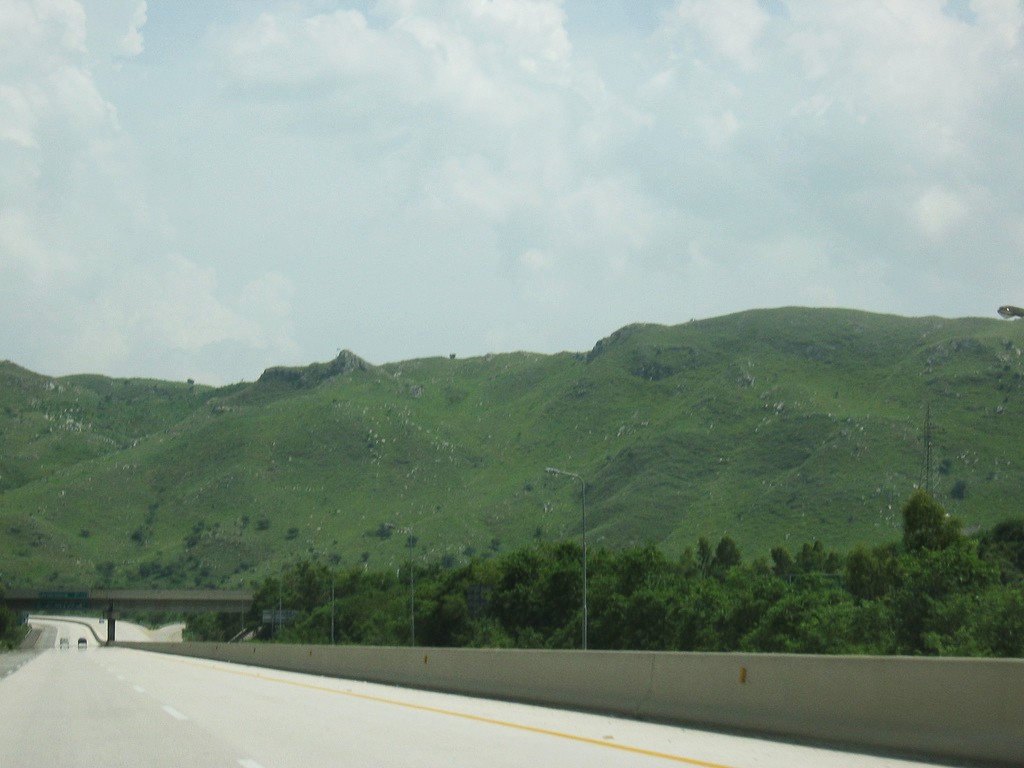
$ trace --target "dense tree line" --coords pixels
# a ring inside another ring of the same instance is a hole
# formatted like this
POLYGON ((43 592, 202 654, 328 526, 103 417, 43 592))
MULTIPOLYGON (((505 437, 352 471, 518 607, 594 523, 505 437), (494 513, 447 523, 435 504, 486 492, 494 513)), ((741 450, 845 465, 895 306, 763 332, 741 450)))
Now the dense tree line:
POLYGON ((0 587, 0 651, 16 648, 24 638, 26 627, 22 624, 19 615, 11 610, 3 603, 4 591, 0 587))
MULTIPOLYGON (((673 562, 654 546, 591 552, 588 561, 588 647, 596 649, 946 655, 1024 657, 1024 519, 1011 520, 970 538, 930 495, 917 491, 903 507, 903 540, 879 547, 859 547, 845 555, 826 550, 820 542, 805 543, 795 553, 778 546, 766 557, 745 564, 735 543, 728 536, 713 544, 704 538, 673 562)), ((367 572, 360 568, 338 571, 306 561, 259 585, 247 626, 260 626, 258 637, 284 642, 327 643, 333 639, 340 644, 542 648, 578 648, 581 642, 582 614, 581 546, 573 542, 541 544, 500 557, 475 560, 462 567, 420 566, 410 584, 408 567, 397 573, 367 572), (263 610, 280 607, 298 612, 290 622, 260 625, 263 610)), ((239 617, 207 615, 190 620, 187 632, 194 639, 227 639, 239 633, 239 617)))

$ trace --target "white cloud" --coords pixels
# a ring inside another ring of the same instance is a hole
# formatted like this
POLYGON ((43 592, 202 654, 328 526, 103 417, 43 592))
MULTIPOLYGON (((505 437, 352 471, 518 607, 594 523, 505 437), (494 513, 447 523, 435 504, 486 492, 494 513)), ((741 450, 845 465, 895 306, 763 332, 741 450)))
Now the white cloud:
POLYGON ((564 26, 565 15, 560 3, 547 0, 509 0, 460 2, 420 0, 379 5, 386 15, 382 23, 374 26, 359 10, 340 10, 306 15, 287 11, 261 14, 255 22, 236 25, 218 35, 217 44, 225 65, 241 84, 254 88, 274 86, 280 89, 267 95, 313 95, 319 98, 345 98, 337 107, 369 111, 367 102, 394 115, 395 103, 407 109, 417 105, 456 110, 463 118, 503 124, 528 120, 545 107, 547 95, 535 86, 562 87, 571 82, 571 48, 564 26))
POLYGON ((147 353, 143 346, 166 350, 170 354, 193 354, 209 348, 228 343, 259 349, 271 349, 277 355, 288 355, 293 351, 287 330, 287 319, 291 309, 291 287, 288 279, 278 275, 265 275, 244 286, 236 297, 230 298, 219 284, 216 270, 173 253, 156 267, 147 264, 122 274, 115 288, 103 296, 103 304, 118 308, 117 312, 99 313, 112 324, 103 331, 112 338, 119 332, 124 333, 119 349, 122 356, 143 356, 147 353))
POLYGON ((33 109, 28 95, 20 89, 0 83, 0 142, 10 142, 22 149, 30 149, 36 146, 34 132, 36 121, 33 109))
POLYGON ((229 379, 253 376, 269 364, 308 362, 346 346, 377 362, 437 353, 495 352, 495 342, 539 351, 586 347, 620 325, 637 320, 675 321, 767 304, 824 303, 927 315, 986 311, 1021 249, 1024 202, 1024 8, 1017 0, 972 2, 969 13, 944 13, 943 2, 891 3, 863 0, 835 3, 668 0, 659 7, 623 2, 608 19, 609 4, 574 0, 262 0, 258 3, 152 5, 133 0, 0 2, 0 79, 0 339, 5 355, 49 371, 53 360, 82 369, 229 379), (927 255, 931 281, 924 291, 917 280, 927 255), (964 287, 964 271, 986 272, 964 287))
POLYGON ((215 342, 240 339, 248 341, 257 336, 252 320, 238 315, 222 303, 218 296, 218 288, 215 269, 200 266, 182 256, 170 256, 165 268, 159 272, 144 271, 126 275, 122 282, 122 301, 131 298, 131 314, 129 325, 141 324, 154 333, 156 342, 165 344, 173 350, 196 350, 215 342))
POLYGON ((943 13, 940 4, 912 3, 883 4, 864 0, 839 4, 802 4, 791 9, 795 29, 783 33, 786 47, 797 52, 804 62, 806 77, 815 82, 818 93, 847 104, 853 113, 862 114, 904 137, 929 160, 940 160, 969 150, 970 134, 977 128, 979 113, 990 111, 1005 80, 1001 75, 1015 58, 1020 63, 1020 52, 1012 53, 1014 45, 1006 30, 1021 27, 1024 12, 1019 3, 1000 3, 1000 13, 982 11, 973 25, 943 13))
POLYGON ((72 264, 71 260, 54 245, 45 242, 28 212, 11 204, 0 210, 0 277, 9 285, 33 286, 38 288, 60 278, 72 264))
MULTIPOLYGON (((235 298, 227 296, 213 269, 201 266, 181 256, 172 255, 164 259, 125 267, 117 274, 108 275, 102 287, 84 295, 79 289, 79 281, 52 274, 45 284, 20 282, 22 289, 35 303, 35 311, 20 314, 17 324, 19 333, 46 347, 46 364, 37 366, 39 371, 100 371, 115 375, 147 375, 181 380, 190 376, 205 381, 224 382, 227 372, 217 370, 215 359, 208 369, 197 364, 218 351, 256 349, 258 358, 269 352, 276 360, 288 357, 295 352, 288 316, 292 307, 288 278, 267 275, 245 286, 235 298), (52 297, 61 295, 63 304, 56 304, 52 297)), ((0 248, 6 247, 0 228, 0 248)))
POLYGON ((29 66, 30 60, 44 67, 54 59, 85 51, 86 15, 80 4, 74 0, 6 0, 0 7, 0 38, 5 42, 0 48, 0 67, 5 72, 18 72, 29 66))
POLYGON ((539 249, 531 248, 526 251, 521 255, 520 260, 523 266, 531 272, 543 273, 551 268, 552 264, 552 259, 550 254, 539 249))
POLYGON ((144 40, 142 29, 147 20, 147 2, 138 2, 128 24, 128 30, 121 39, 117 49, 118 54, 125 57, 134 57, 142 53, 144 46, 144 40))
POLYGON ((466 4, 472 17, 480 21, 492 38, 503 42, 505 49, 504 53, 517 61, 521 68, 532 75, 546 76, 557 82, 565 82, 571 54, 571 44, 565 29, 566 17, 560 3, 547 0, 472 0, 466 4))
POLYGON ((65 66, 56 69, 49 73, 46 79, 46 92, 40 104, 41 111, 51 120, 60 122, 61 126, 68 130, 74 130, 84 134, 96 128, 118 130, 116 109, 100 94, 90 73, 74 66, 65 66))
POLYGON ((102 94, 94 72, 108 56, 140 54, 140 30, 146 19, 145 3, 125 3, 121 9, 105 3, 98 28, 78 3, 37 1, 5 4, 0 9, 0 37, 19 41, 0 52, 0 279, 5 285, 0 310, 0 345, 11 350, 5 354, 43 370, 116 370, 127 373, 144 365, 149 375, 177 376, 175 353, 195 354, 226 342, 250 349, 271 348, 280 355, 290 350, 287 283, 257 274, 235 299, 216 281, 216 271, 172 254, 161 214, 147 198, 131 142, 120 127, 115 106, 102 94), (119 41, 113 29, 133 30, 119 41))
POLYGON ((720 148, 726 145, 735 135, 739 129, 739 121, 732 111, 727 110, 718 116, 707 117, 702 121, 707 141, 712 148, 720 148))
POLYGON ((968 206, 960 195, 941 187, 932 187, 922 194, 914 203, 913 210, 918 224, 925 233, 933 239, 941 237, 961 223, 968 213, 968 206))
POLYGON ((735 0, 723 3, 716 0, 681 0, 676 10, 677 20, 685 26, 694 25, 715 52, 745 69, 753 69, 757 66, 758 56, 756 48, 770 18, 756 0, 735 0))
POLYGON ((218 35, 217 43, 226 63, 243 84, 261 85, 266 84, 297 86, 308 83, 336 84, 353 77, 379 74, 397 66, 389 57, 401 52, 388 46, 388 40, 378 32, 369 28, 366 18, 357 11, 340 10, 332 13, 308 17, 264 12, 253 22, 242 27, 226 30, 218 35))
POLYGON ((435 183, 431 185, 432 194, 436 196, 438 206, 443 207, 455 204, 473 209, 489 221, 496 223, 506 221, 510 211, 517 206, 529 202, 529 184, 524 180, 513 181, 508 174, 493 166, 487 158, 480 155, 462 157, 457 156, 445 158, 435 183))

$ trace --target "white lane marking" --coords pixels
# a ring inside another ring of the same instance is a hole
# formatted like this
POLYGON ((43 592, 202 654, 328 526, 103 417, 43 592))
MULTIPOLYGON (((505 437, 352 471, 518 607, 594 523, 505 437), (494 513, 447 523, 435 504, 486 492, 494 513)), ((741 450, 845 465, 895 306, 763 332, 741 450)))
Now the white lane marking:
POLYGON ((133 686, 133 687, 135 691, 141 694, 143 694, 146 692, 144 688, 140 686, 137 685, 133 686))
POLYGON ((259 763, 253 760, 249 759, 239 759, 238 761, 239 765, 243 768, 263 768, 259 763))
POLYGON ((165 712, 174 718, 183 721, 189 719, 179 711, 168 705, 162 707, 165 712))

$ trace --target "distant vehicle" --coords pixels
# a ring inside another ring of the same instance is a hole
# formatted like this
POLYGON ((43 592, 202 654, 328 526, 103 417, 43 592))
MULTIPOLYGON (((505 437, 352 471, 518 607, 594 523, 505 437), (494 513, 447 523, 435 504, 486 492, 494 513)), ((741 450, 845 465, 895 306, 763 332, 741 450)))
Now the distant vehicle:
POLYGON ((69 638, 65 637, 61 637, 59 641, 59 646, 61 650, 70 648, 70 643, 69 638))
POLYGON ((1005 318, 1024 318, 1024 308, 1011 305, 1005 305, 999 307, 997 311, 999 315, 1005 318))
POLYGON ((86 637, 80 637, 78 640, 78 648, 83 649, 87 648, 88 643, 86 637))

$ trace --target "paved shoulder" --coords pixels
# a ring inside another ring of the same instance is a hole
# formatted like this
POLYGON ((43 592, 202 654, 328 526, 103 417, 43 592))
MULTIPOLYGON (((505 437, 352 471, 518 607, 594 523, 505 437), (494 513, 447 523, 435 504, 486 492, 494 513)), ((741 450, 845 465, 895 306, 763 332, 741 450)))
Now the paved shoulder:
POLYGON ((22 650, 27 650, 35 648, 42 637, 43 631, 41 628, 32 627, 29 630, 19 648, 22 650))
POLYGON ((53 646, 56 629, 44 627, 32 627, 27 634, 18 650, 0 653, 0 681, 16 671, 29 661, 35 658, 44 650, 53 646))
POLYGON ((34 659, 39 655, 41 651, 33 650, 17 650, 4 653, 0 653, 0 684, 7 677, 15 672, 28 662, 34 659))

